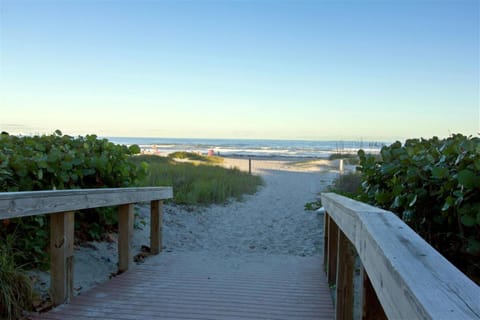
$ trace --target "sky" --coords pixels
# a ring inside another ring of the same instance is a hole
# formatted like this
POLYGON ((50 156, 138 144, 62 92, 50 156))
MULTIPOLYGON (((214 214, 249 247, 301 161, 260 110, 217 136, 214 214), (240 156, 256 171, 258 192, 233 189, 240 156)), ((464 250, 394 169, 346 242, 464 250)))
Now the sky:
POLYGON ((120 0, 0 0, 0 130, 15 134, 50 134, 56 129, 71 135, 95 134, 103 136, 278 139, 298 139, 393 140, 436 136, 445 137, 453 133, 478 136, 480 130, 479 89, 480 68, 479 29, 480 1, 408 0, 335 1, 279 0, 186 1, 120 0))

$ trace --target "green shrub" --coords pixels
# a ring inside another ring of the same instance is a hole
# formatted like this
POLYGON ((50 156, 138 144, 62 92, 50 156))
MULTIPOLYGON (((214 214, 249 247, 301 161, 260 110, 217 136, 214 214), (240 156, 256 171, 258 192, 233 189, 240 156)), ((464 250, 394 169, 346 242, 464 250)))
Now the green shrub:
POLYGON ((134 158, 137 163, 148 163, 147 175, 141 184, 147 186, 173 186, 175 203, 192 205, 199 204, 205 205, 215 203, 224 203, 230 198, 235 198, 240 199, 243 194, 252 194, 256 192, 257 188, 262 182, 261 177, 250 175, 237 169, 229 169, 222 167, 209 164, 182 163, 174 161, 168 158, 142 155, 134 158))
POLYGON ((4 241, 0 242, 0 318, 15 319, 19 319, 23 310, 31 309, 33 297, 33 287, 29 277, 16 265, 16 261, 20 253, 13 249, 13 245, 16 241, 13 235, 7 235, 4 241))
POLYGON ((396 213, 449 260, 478 282, 480 277, 480 138, 473 138, 457 134, 445 139, 408 139, 403 146, 399 141, 381 149, 381 160, 377 160, 372 156, 366 155, 363 151, 359 151, 360 165, 363 181, 363 200, 392 211, 396 213))
MULTIPOLYGON (((29 191, 55 189, 93 188, 112 187, 125 187, 134 185, 137 180, 144 177, 144 170, 130 160, 130 156, 139 152, 138 146, 127 147, 114 144, 105 139, 99 139, 94 134, 75 138, 65 135, 57 130, 54 134, 38 136, 13 136, 3 132, 0 136, 0 191, 29 191)), ((0 241, 6 235, 16 231, 19 238, 15 245, 16 248, 31 255, 29 261, 42 267, 48 267, 47 245, 49 236, 47 216, 35 216, 9 220, 0 225, 0 241)), ((86 232, 94 237, 113 227, 116 222, 116 214, 111 208, 95 210, 87 210, 76 215, 76 226, 77 232, 86 232)), ((18 263, 28 262, 23 260, 18 263)))

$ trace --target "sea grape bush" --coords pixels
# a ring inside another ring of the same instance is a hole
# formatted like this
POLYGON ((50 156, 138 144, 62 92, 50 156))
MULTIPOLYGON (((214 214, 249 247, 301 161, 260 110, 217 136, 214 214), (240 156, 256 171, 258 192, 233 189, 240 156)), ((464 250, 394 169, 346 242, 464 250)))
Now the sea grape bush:
POLYGON ((398 215, 448 259, 478 282, 480 273, 480 138, 456 134, 446 139, 433 138, 429 139, 409 139, 402 145, 399 141, 382 148, 380 159, 366 154, 363 150, 359 151, 360 164, 359 168, 362 173, 362 185, 363 193, 359 196, 362 200, 392 211, 398 215))
MULTIPOLYGON (((135 185, 136 181, 144 177, 144 169, 130 160, 130 156, 140 152, 138 146, 128 147, 114 144, 105 139, 100 139, 93 135, 74 137, 63 135, 58 129, 54 134, 38 136, 16 136, 3 132, 0 136, 0 191, 20 191, 85 188, 124 187, 135 185)), ((9 233, 16 232, 18 249, 25 252, 34 253, 35 264, 44 264, 46 260, 45 250, 47 246, 49 232, 47 227, 48 221, 45 216, 36 216, 17 219, 3 220, 0 226, 0 240, 9 233)), ((76 228, 83 228, 93 238, 98 238, 101 233, 116 223, 116 216, 113 210, 109 209, 97 212, 86 212, 76 215, 76 228)))

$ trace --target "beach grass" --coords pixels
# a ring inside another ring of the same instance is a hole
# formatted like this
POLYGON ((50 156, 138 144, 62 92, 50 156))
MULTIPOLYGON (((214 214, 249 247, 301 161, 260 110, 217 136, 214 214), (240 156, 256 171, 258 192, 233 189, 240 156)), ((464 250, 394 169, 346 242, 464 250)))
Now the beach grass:
POLYGON ((32 284, 30 279, 24 271, 20 267, 16 265, 15 260, 20 253, 13 248, 13 244, 16 240, 14 234, 7 235, 6 240, 0 243, 0 319, 20 319, 23 310, 27 310, 31 308, 34 296, 32 284))
POLYGON ((355 153, 333 153, 327 158, 330 160, 345 159, 347 164, 355 165, 359 164, 359 159, 357 154, 355 153))
POLYGON ((360 173, 356 171, 357 172, 349 172, 341 175, 336 178, 333 183, 329 188, 329 191, 337 193, 344 195, 348 197, 354 198, 361 192, 361 188, 362 178, 360 173))
POLYGON ((147 174, 144 180, 139 184, 142 186, 173 186, 174 196, 173 200, 176 204, 193 205, 199 205, 220 204, 225 203, 232 198, 240 200, 244 194, 254 194, 257 190, 258 186, 262 184, 262 180, 259 176, 251 175, 236 168, 225 168, 210 162, 201 163, 179 162, 174 161, 173 158, 145 155, 135 157, 135 161, 147 163, 147 174))
POLYGON ((178 151, 168 155, 168 158, 173 159, 181 159, 190 160, 196 162, 214 163, 218 164, 223 163, 223 159, 222 157, 212 156, 205 156, 192 152, 178 151))

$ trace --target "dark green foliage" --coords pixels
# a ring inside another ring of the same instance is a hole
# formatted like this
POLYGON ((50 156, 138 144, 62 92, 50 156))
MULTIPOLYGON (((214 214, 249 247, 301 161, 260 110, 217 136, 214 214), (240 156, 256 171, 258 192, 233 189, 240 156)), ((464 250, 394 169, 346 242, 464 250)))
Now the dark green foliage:
POLYGON ((395 212, 448 259, 478 282, 480 273, 480 138, 464 136, 457 134, 443 140, 435 137, 429 140, 421 139, 407 140, 403 146, 399 141, 381 150, 381 160, 376 160, 371 156, 367 156, 363 151, 359 151, 360 164, 363 180, 363 200, 395 212))
POLYGON ((196 164, 192 163, 176 162, 168 158, 142 155, 134 158, 137 163, 148 163, 147 178, 141 183, 146 186, 173 186, 175 203, 192 205, 199 204, 205 205, 215 203, 224 203, 230 198, 235 198, 240 199, 243 194, 252 194, 256 192, 257 188, 262 182, 261 177, 250 175, 237 169, 228 169, 220 166, 216 166, 209 164, 196 164))
MULTIPOLYGON (((88 135, 84 137, 74 137, 63 135, 58 129, 54 134, 41 136, 23 137, 14 136, 4 133, 0 135, 0 191, 20 191, 86 188, 119 187, 131 186, 144 175, 143 169, 130 161, 130 156, 139 152, 138 146, 127 147, 114 144, 105 139, 99 139, 94 135, 88 135)), ((0 239, 16 230, 18 237, 16 247, 22 251, 34 254, 28 261, 33 261, 34 265, 46 266, 47 258, 46 250, 49 236, 47 216, 35 216, 17 219, 5 220, 0 226, 0 239)), ((76 228, 89 233, 93 239, 97 238, 116 223, 116 216, 112 209, 102 209, 94 212, 89 210, 76 215, 76 228)))

